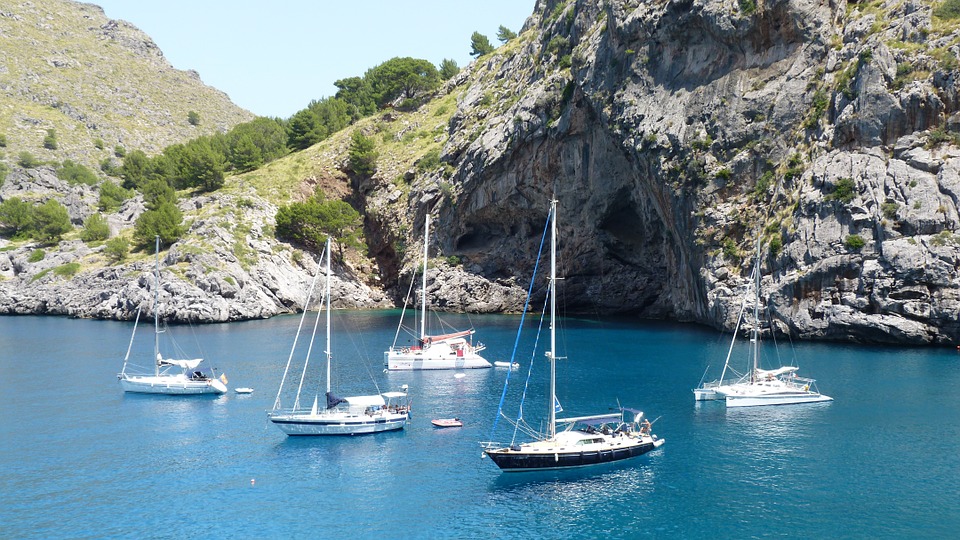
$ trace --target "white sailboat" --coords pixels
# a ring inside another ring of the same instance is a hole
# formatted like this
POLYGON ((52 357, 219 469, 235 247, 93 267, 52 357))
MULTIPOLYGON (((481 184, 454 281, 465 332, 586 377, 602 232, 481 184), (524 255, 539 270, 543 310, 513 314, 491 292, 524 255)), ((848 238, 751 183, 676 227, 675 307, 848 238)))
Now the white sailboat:
POLYGON ((189 359, 178 359, 164 358, 160 351, 160 335, 165 332, 160 328, 159 316, 160 267, 159 260, 159 237, 156 237, 156 255, 154 309, 154 373, 137 374, 128 371, 130 355, 141 312, 138 308, 135 325, 121 371, 118 375, 122 388, 125 392, 138 393, 181 395, 210 394, 222 394, 227 391, 225 375, 218 378, 210 377, 198 370, 203 358, 189 359))
POLYGON ((550 362, 550 388, 548 406, 549 413, 546 433, 540 434, 531 429, 519 418, 515 424, 517 429, 526 431, 536 439, 531 442, 506 444, 484 443, 484 456, 488 456, 504 472, 524 472, 575 468, 619 461, 642 455, 661 446, 666 441, 651 433, 651 422, 645 420, 641 423, 642 411, 621 407, 619 412, 557 419, 555 414, 562 411, 556 396, 556 332, 555 328, 556 306, 556 201, 552 201, 550 214, 551 236, 551 266, 549 288, 550 320, 550 350, 545 354, 550 362), (564 430, 557 432, 557 424, 567 426, 564 430))
POLYGON ((772 370, 760 369, 760 320, 759 315, 760 293, 760 244, 758 236, 756 262, 751 278, 754 299, 753 322, 750 334, 750 355, 748 368, 745 374, 739 374, 729 365, 736 340, 746 312, 746 296, 741 308, 720 379, 702 384, 694 390, 695 401, 723 401, 727 407, 738 407, 810 403, 832 401, 831 397, 821 394, 814 379, 797 376, 798 367, 792 366, 785 366, 772 370), (728 378, 728 373, 733 375, 728 378))
POLYGON ((330 239, 328 238, 324 255, 326 259, 326 283, 325 287, 326 309, 326 405, 321 409, 318 405, 318 397, 315 396, 311 408, 300 408, 300 395, 309 362, 309 358, 320 317, 318 312, 293 408, 281 409, 281 396, 288 373, 319 272, 315 276, 305 303, 303 314, 280 385, 273 409, 268 412, 268 419, 289 436, 304 435, 351 435, 375 433, 403 429, 409 417, 410 408, 406 392, 388 392, 371 395, 340 398, 331 393, 331 313, 330 300, 331 262, 330 239))
POLYGON ((473 344, 472 337, 474 333, 473 329, 442 334, 428 335, 426 326, 427 308, 426 280, 430 218, 427 213, 424 230, 424 243, 420 327, 416 345, 406 347, 398 346, 397 341, 403 328, 403 313, 392 345, 384 354, 384 368, 390 370, 421 370, 489 368, 493 365, 478 354, 486 347, 481 343, 473 344))

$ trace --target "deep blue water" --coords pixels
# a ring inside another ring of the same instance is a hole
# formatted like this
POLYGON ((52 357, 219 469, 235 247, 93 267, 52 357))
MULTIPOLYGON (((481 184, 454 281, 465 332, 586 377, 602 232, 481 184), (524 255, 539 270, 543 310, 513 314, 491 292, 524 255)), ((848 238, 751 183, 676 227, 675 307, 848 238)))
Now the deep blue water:
MULTIPOLYGON (((0 538, 123 537, 148 538, 641 538, 746 538, 750 537, 847 538, 954 537, 960 526, 960 356, 955 350, 796 343, 790 357, 836 401, 825 404, 728 410, 714 403, 695 405, 691 394, 708 364, 719 367, 727 351, 728 337, 702 328, 618 320, 567 320, 558 341, 569 358, 558 363, 558 395, 569 416, 602 412, 619 401, 659 418, 654 431, 668 442, 659 450, 623 464, 559 473, 503 474, 482 455, 478 441, 490 440, 506 370, 479 370, 456 379, 453 372, 382 373, 382 352, 395 333, 397 312, 337 312, 334 349, 337 390, 343 394, 371 393, 375 381, 385 391, 407 383, 414 398, 414 417, 405 431, 353 438, 288 438, 266 420, 265 411, 272 406, 300 317, 173 329, 184 349, 202 354, 229 377, 231 393, 217 397, 124 396, 116 379, 133 326, 128 323, 36 317, 1 317, 0 327, 0 538), (466 422, 463 429, 435 430, 429 419, 457 415, 466 422), (237 385, 256 388, 248 397, 232 393, 237 385)), ((507 360, 514 346, 517 316, 471 316, 489 360, 507 360)), ((531 424, 545 405, 546 364, 538 357, 525 411, 531 424)), ((526 344, 508 393, 511 418, 530 359, 526 344)), ((150 339, 137 339, 134 352, 149 355, 150 339)), ((495 440, 509 439, 508 425, 501 420, 495 440)), ((467 317, 445 316, 446 320, 462 327, 467 317)))

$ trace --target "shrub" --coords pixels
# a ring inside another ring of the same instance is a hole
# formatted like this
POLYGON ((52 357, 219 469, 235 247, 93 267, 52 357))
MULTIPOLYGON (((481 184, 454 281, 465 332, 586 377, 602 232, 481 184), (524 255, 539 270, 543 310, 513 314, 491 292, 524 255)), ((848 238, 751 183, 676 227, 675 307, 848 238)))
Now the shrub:
POLYGON ((201 122, 200 121, 200 114, 195 111, 188 111, 188 121, 190 125, 195 126, 199 126, 201 122))
POLYGON ((730 261, 734 261, 738 259, 739 251, 737 247, 735 242, 731 238, 727 238, 724 243, 723 248, 723 254, 726 259, 730 261))
POLYGON ((369 177, 373 175, 376 170, 376 163, 378 156, 375 147, 375 141, 365 136, 358 130, 353 132, 349 149, 349 157, 348 166, 353 173, 360 176, 369 177))
POLYGON ((52 128, 47 130, 47 133, 43 140, 43 147, 49 150, 56 150, 58 147, 55 130, 52 128))
POLYGON ((85 242, 89 242, 105 240, 109 238, 110 230, 107 221, 102 214, 97 213, 88 217, 84 224, 84 228, 81 232, 80 237, 85 242))
POLYGON ((26 169, 30 169, 35 168, 41 165, 41 162, 34 156, 30 153, 26 151, 22 151, 19 155, 18 160, 18 164, 22 167, 26 169))
POLYGON ((899 205, 895 202, 886 202, 881 205, 881 209, 884 216, 889 219, 894 219, 897 217, 897 213, 899 209, 899 205))
POLYGON ((59 242, 62 235, 68 232, 73 228, 66 208, 56 200, 51 199, 34 208, 34 237, 42 241, 51 242, 59 242))
POLYGON ((83 165, 76 163, 71 160, 65 160, 56 171, 57 177, 73 185, 82 184, 90 186, 96 185, 98 178, 95 173, 83 165))
POLYGON ((825 200, 836 200, 844 203, 848 203, 853 200, 856 194, 855 189, 856 185, 853 179, 849 178, 841 178, 836 182, 833 192, 825 197, 825 200))
POLYGON ((42 249, 35 249, 30 255, 27 262, 34 263, 39 262, 45 258, 45 251, 42 249))
POLYGON ((98 202, 98 208, 102 211, 106 211, 110 212, 118 210, 123 202, 133 195, 133 191, 122 188, 116 183, 110 180, 106 180, 100 184, 100 194, 98 202))
POLYGON ((125 260, 129 252, 130 244, 126 238, 118 236, 107 241, 105 245, 104 252, 113 262, 119 262, 125 260))
POLYGON ((854 234, 852 235, 848 235, 844 241, 845 246, 849 249, 856 251, 858 251, 863 248, 866 244, 865 240, 859 235, 854 234))

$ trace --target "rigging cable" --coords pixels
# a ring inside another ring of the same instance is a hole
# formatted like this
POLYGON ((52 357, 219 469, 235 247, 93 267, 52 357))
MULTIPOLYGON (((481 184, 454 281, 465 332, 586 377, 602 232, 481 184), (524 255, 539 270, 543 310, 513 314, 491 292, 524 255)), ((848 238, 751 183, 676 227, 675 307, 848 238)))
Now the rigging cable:
MULTIPOLYGON (((539 248, 533 273, 528 287, 528 291, 517 332, 514 347, 509 361, 509 365, 513 366, 519 344, 522 329, 532 293, 541 258, 551 219, 553 220, 552 209, 546 221, 539 248)), ((498 407, 498 412, 491 429, 490 439, 493 440, 493 434, 496 429, 500 415, 502 412, 512 369, 508 369, 503 389, 498 407)))

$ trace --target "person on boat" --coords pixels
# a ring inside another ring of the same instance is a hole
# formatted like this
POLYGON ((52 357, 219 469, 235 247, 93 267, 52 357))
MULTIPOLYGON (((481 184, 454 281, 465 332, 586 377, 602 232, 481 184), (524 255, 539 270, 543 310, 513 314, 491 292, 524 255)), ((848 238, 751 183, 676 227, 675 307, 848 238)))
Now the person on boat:
POLYGON ((644 419, 642 423, 641 429, 640 431, 641 435, 649 435, 651 431, 652 427, 651 423, 648 419, 644 419))

